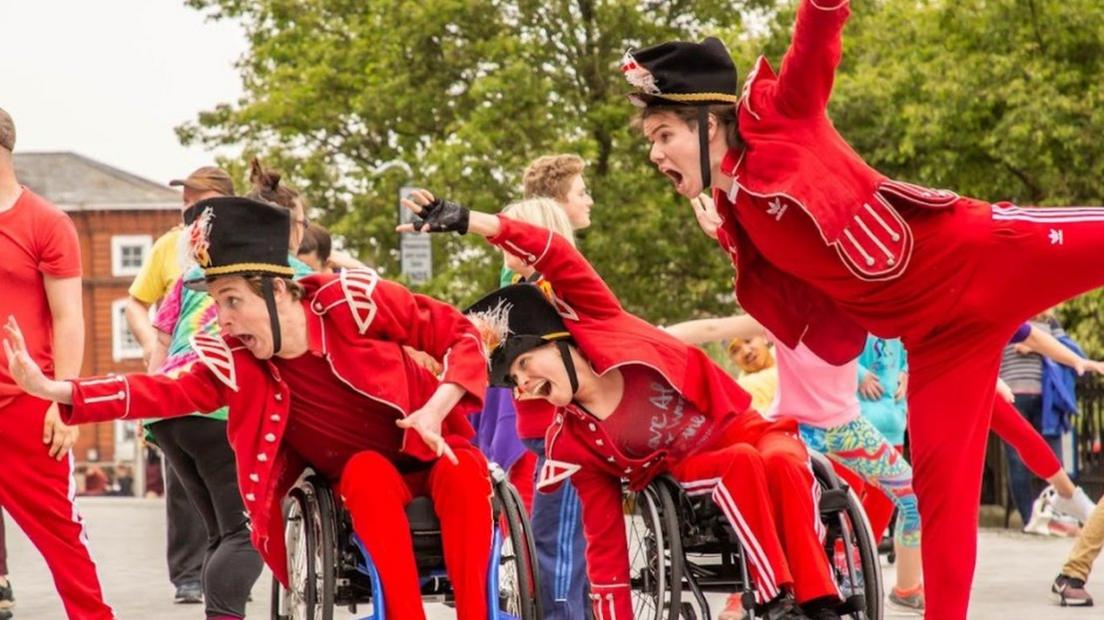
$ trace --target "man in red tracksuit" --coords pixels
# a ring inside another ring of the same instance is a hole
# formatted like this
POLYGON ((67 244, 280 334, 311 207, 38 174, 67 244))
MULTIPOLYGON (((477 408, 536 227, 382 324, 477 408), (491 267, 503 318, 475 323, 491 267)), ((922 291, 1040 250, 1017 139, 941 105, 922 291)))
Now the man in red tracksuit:
POLYGON ((216 302, 222 337, 195 335, 193 345, 203 363, 175 378, 137 374, 61 382, 47 380, 27 354, 17 326, 9 320, 5 345, 14 378, 30 393, 64 403, 63 416, 72 423, 155 416, 172 417, 229 406, 228 435, 237 460, 240 490, 252 524, 252 541, 281 583, 289 584, 281 502, 306 465, 334 482, 379 572, 388 616, 405 620, 425 618, 405 507, 414 495, 431 496, 441 521, 444 555, 460 619, 483 620, 487 617, 486 583, 492 532, 491 485, 485 460, 468 440, 474 434, 465 416, 479 409, 486 384, 486 366, 478 333, 468 320, 448 305, 410 292, 367 269, 313 276, 292 283, 286 247, 291 222, 287 210, 244 198, 214 198, 197 203, 185 213, 190 249, 207 278, 186 284, 207 289, 216 302), (444 371, 440 381, 403 352, 405 344, 443 361, 444 371))
MULTIPOLYGON (((549 491, 570 477, 581 499, 593 614, 599 620, 632 619, 626 532, 622 518, 622 478, 638 491, 658 475, 670 471, 690 494, 708 494, 722 510, 746 551, 759 602, 768 608, 771 618, 835 618, 839 595, 823 547, 823 531, 814 499, 815 484, 806 452, 792 421, 768 422, 750 407, 750 396, 703 353, 627 312, 584 257, 564 238, 545 229, 505 217, 473 212, 420 190, 405 205, 424 216, 430 231, 472 231, 536 269, 551 286, 551 300, 532 284, 505 287, 476 303, 468 313, 502 339, 491 356, 492 384, 516 386, 523 398, 542 398, 558 408, 546 435, 546 463, 539 475, 538 490, 549 491)), ((734 596, 722 618, 742 616, 734 596)))
POLYGON ((841 33, 849 13, 849 1, 801 0, 792 42, 777 73, 761 57, 738 95, 734 63, 719 40, 668 43, 627 53, 622 69, 637 91, 632 97, 642 108, 642 130, 652 144, 651 159, 685 197, 694 197, 710 185, 723 223, 717 238, 737 269, 736 291, 741 305, 789 347, 802 342, 827 361, 841 364, 860 353, 867 331, 881 337, 901 337, 910 354, 909 410, 916 490, 923 524, 927 618, 965 618, 975 562, 977 512, 984 451, 1001 350, 1010 335, 1028 316, 1104 283, 1104 264, 1098 258, 1104 243, 1104 209, 1024 209, 1005 203, 995 204, 891 180, 866 165, 835 130, 825 111, 842 50, 841 33))
MULTIPOLYGON (((56 405, 23 393, 5 368, 0 368, 0 467, 5 479, 0 485, 0 505, 22 529, 46 561, 68 617, 72 620, 106 620, 115 616, 104 600, 95 566, 90 554, 84 524, 74 504, 73 456, 71 450, 78 430, 63 424, 56 405)), ((81 296, 81 251, 75 226, 66 214, 17 182, 12 161, 16 133, 12 118, 0 108, 0 291, 0 317, 15 316, 27 327, 27 352, 47 374, 63 379, 78 376, 83 354, 84 326, 81 296)), ((9 614, 8 610, 0 608, 0 618, 9 614)))

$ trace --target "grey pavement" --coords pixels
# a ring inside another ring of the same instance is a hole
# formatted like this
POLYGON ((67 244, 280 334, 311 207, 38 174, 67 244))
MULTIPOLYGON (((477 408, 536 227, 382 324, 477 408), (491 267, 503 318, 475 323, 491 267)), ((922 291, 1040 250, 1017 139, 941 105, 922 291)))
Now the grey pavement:
MULTIPOLYGON (((121 620, 141 619, 200 620, 204 617, 202 605, 174 605, 164 558, 164 504, 159 500, 112 498, 81 498, 78 505, 85 518, 94 558, 98 565, 106 596, 121 620)), ((1092 610, 1059 608, 1048 596, 1049 581, 1055 575, 1072 543, 1069 539, 1042 538, 1001 530, 982 530, 979 535, 979 560, 970 617, 981 619, 1074 619, 1100 616, 1092 610)), ((17 600, 14 617, 18 620, 63 620, 64 614, 45 564, 8 515, 7 520, 9 563, 17 600)), ((248 612, 251 618, 268 618, 270 574, 266 571, 256 585, 248 612)), ((441 620, 455 617, 453 611, 436 603, 426 606, 430 620, 441 620)), ((1090 584, 1090 590, 1096 597, 1104 597, 1104 588, 1090 584)), ((918 616, 889 612, 889 618, 914 618, 918 616)), ((886 584, 893 583, 892 568, 886 567, 886 584)), ((345 619, 358 617, 342 611, 335 617, 345 619)))

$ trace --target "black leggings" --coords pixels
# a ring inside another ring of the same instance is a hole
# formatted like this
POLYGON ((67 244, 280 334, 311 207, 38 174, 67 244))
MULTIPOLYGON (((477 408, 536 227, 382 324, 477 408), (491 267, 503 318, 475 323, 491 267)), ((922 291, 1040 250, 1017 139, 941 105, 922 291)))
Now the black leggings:
POLYGON ((261 573, 263 562, 252 545, 236 477, 236 463, 226 433, 226 422, 198 416, 190 416, 161 421, 151 425, 149 430, 178 476, 195 508, 204 521, 209 536, 202 578, 207 616, 226 615, 244 617, 250 590, 261 573))

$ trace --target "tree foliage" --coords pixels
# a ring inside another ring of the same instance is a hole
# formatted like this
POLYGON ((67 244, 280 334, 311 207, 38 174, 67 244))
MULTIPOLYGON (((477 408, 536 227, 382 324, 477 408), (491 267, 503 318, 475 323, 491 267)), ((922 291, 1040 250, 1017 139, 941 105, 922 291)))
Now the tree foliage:
MULTIPOLYGON (((583 235, 581 247, 629 308, 656 322, 731 311, 730 265, 697 230, 683 203, 648 163, 645 143, 630 126, 631 108, 620 95, 627 90, 615 66, 625 48, 669 39, 721 35, 743 69, 763 50, 776 66, 789 41, 794 3, 769 0, 286 0, 187 0, 214 18, 241 21, 251 45, 240 65, 246 93, 241 100, 204 113, 178 131, 185 143, 232 144, 269 156, 304 186, 317 211, 349 244, 392 276, 396 275, 396 197, 400 184, 425 185, 480 210, 495 211, 519 196, 519 174, 530 158, 550 152, 579 152, 592 163, 587 175, 596 200, 595 225, 583 235), (414 168, 414 180, 397 169, 376 175, 377 166, 401 158, 414 168)), ((1101 204, 1104 193, 1104 115, 1101 70, 1104 59, 1104 3, 1094 0, 854 0, 830 114, 840 131, 873 166, 894 177, 988 199, 1040 205, 1101 204)), ((435 278, 424 290, 459 304, 494 286, 499 259, 481 243, 454 237, 435 240, 435 278)), ((1099 294, 1068 303, 1063 312, 1077 338, 1100 353, 1099 294)))
MULTIPOLYGON (((582 235, 581 247, 628 307, 657 322, 732 311, 727 259, 698 230, 685 204, 647 162, 645 143, 630 126, 631 106, 622 95, 627 91, 616 65, 628 47, 677 38, 696 38, 734 23, 749 3, 720 0, 647 1, 613 0, 426 0, 419 2, 392 0, 190 0, 190 5, 218 19, 240 20, 250 40, 250 50, 240 63, 246 93, 241 100, 207 112, 177 131, 185 143, 237 144, 261 153, 291 172, 334 231, 392 277, 397 271, 396 205, 399 186, 412 183, 445 194, 478 210, 496 211, 520 196, 520 174, 530 159, 552 152, 578 152, 590 162, 587 178, 596 201, 593 227, 582 235), (415 171, 411 180, 398 168, 375 175, 378 166, 393 159, 404 159, 415 171)), ((435 240, 435 277, 423 290, 460 304, 495 286, 500 258, 481 242, 453 237, 435 240)))

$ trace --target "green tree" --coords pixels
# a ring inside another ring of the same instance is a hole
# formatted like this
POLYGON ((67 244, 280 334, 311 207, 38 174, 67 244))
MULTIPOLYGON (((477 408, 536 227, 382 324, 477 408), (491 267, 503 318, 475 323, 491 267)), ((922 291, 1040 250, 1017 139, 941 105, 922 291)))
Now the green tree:
MULTIPOLYGON (((184 143, 243 146, 246 151, 263 153, 301 185, 327 224, 390 277, 397 273, 396 203, 399 186, 412 181, 480 210, 495 211, 519 197, 520 174, 528 160, 549 152, 578 152, 590 162, 587 177, 596 201, 595 226, 582 234, 581 247, 629 308, 656 322, 733 311, 728 261, 698 230, 686 205, 648 163, 646 144, 629 123, 633 108, 622 95, 629 90, 616 67, 623 51, 633 46, 677 38, 695 38, 735 24, 754 1, 524 0, 373 0, 189 0, 189 4, 214 18, 239 20, 251 45, 239 64, 246 92, 240 101, 220 106, 177 130, 184 143), (413 181, 396 168, 380 176, 372 173, 380 164, 398 158, 413 166, 413 181)), ((435 237, 435 277, 422 290, 461 304, 494 287, 500 258, 479 241, 435 237)))

